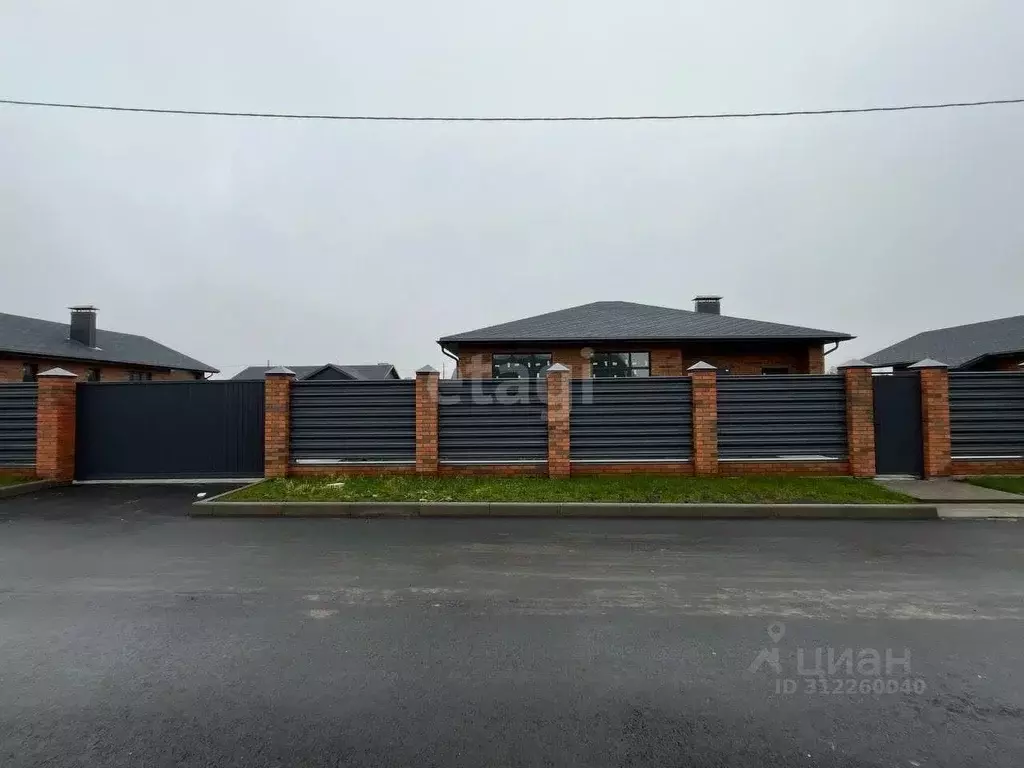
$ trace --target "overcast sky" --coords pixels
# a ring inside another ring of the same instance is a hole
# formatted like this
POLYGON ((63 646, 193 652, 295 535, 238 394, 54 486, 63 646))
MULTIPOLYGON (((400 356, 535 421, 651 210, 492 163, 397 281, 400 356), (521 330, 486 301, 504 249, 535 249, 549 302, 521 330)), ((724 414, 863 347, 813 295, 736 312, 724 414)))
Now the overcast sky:
MULTIPOLYGON (((1024 313, 1024 105, 910 113, 664 123, 492 124, 346 123, 98 113, 0 105, 0 311, 65 321, 68 304, 95 303, 104 328, 147 335, 233 375, 244 364, 394 363, 405 377, 427 362, 440 368, 439 336, 595 300, 624 300, 687 308, 697 293, 720 293, 726 314, 855 333, 829 362, 864 355, 922 329, 1024 313)), ((400 115, 569 115, 778 110, 1024 97, 1024 5, 1018 0, 774 0, 770 3, 681 0, 456 1, 232 0, 5 0, 0 7, 0 97, 172 108, 400 115)))

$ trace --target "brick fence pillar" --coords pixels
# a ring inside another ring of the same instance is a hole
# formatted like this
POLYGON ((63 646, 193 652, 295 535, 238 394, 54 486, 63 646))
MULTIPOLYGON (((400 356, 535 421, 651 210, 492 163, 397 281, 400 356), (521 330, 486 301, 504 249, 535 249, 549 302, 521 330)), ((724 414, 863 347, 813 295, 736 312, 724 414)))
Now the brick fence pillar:
POLYGON ((717 412, 717 369, 707 362, 699 361, 687 369, 692 388, 692 449, 694 472, 698 475, 718 475, 717 412))
POLYGON ((76 392, 77 377, 72 373, 60 368, 54 368, 38 375, 36 465, 36 475, 42 479, 69 481, 74 480, 75 466, 76 392))
POLYGON ((847 447, 850 474, 856 477, 872 477, 876 474, 875 467, 875 443, 872 366, 862 360, 851 360, 837 367, 845 378, 847 438, 847 447))
POLYGON ((562 364, 556 363, 547 368, 545 375, 546 381, 548 442, 548 477, 569 477, 571 473, 570 448, 571 373, 570 369, 562 364))
POLYGON ((431 475, 438 473, 438 422, 439 376, 437 370, 428 365, 416 371, 415 392, 415 454, 417 474, 431 475))
POLYGON ((266 478, 282 478, 288 475, 290 463, 290 394, 295 375, 293 371, 283 367, 276 367, 266 371, 264 389, 265 404, 264 411, 264 473, 266 478))
POLYGON ((951 474, 951 446, 949 400, 949 378, 947 365, 934 360, 927 359, 914 364, 909 368, 919 370, 922 408, 923 472, 924 478, 947 476, 951 474))

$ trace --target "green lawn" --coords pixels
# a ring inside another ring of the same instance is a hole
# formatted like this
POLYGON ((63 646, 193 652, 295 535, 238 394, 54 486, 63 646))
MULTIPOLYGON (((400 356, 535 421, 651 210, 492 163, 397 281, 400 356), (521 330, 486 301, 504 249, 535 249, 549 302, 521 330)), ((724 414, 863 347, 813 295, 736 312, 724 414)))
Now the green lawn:
POLYGON ((967 478, 966 482, 979 486, 1012 493, 1024 495, 1024 477, 1018 476, 985 476, 967 478))
POLYGON ((0 474, 0 487, 14 485, 31 481, 35 479, 27 475, 22 476, 20 475, 12 475, 0 474))
POLYGON ((387 501, 570 502, 818 503, 913 503, 909 497, 885 489, 870 481, 847 478, 798 478, 782 477, 704 478, 631 475, 627 476, 583 477, 570 479, 475 477, 421 478, 410 476, 342 476, 330 478, 269 480, 223 498, 230 501, 387 501))

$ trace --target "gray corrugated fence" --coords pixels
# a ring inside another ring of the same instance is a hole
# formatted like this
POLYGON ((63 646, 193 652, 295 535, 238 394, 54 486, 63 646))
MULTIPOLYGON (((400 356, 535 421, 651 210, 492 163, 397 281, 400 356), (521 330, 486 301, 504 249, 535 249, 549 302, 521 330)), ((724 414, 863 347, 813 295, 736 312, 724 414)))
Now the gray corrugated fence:
POLYGON ((11 384, 0 384, 0 467, 31 467, 35 465, 36 440, 37 385, 33 383, 15 383, 11 384))
POLYGON ((688 460, 692 454, 692 410, 691 383, 689 378, 654 377, 650 378, 620 378, 577 380, 572 382, 571 434, 570 439, 571 459, 575 461, 633 461, 654 460, 671 461, 688 460))
POLYGON ((806 375, 779 375, 775 376, 721 376, 718 380, 718 450, 720 459, 844 458, 847 453, 844 379, 840 376, 806 375))
POLYGON ((1024 374, 993 372, 993 373, 954 372, 949 375, 950 425, 953 458, 995 458, 1024 456, 1024 374))
POLYGON ((547 460, 547 432, 545 396, 545 382, 536 379, 482 380, 463 379, 439 382, 439 461, 450 463, 495 463, 542 462, 547 460))
POLYGON ((299 381, 292 385, 290 439, 291 461, 299 463, 396 462, 415 462, 415 381, 396 380, 392 381, 299 381))

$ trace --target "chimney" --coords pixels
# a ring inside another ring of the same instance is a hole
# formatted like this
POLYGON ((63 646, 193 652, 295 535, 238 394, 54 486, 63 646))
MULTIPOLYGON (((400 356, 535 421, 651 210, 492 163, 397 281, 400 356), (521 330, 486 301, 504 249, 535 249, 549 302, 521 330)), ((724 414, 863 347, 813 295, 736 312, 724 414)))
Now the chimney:
POLYGON ((92 348, 96 348, 96 317, 97 309, 92 306, 70 306, 71 315, 69 336, 72 341, 78 342, 92 348))
POLYGON ((699 313, 721 315, 721 296, 707 295, 700 295, 693 298, 695 311, 699 313))

